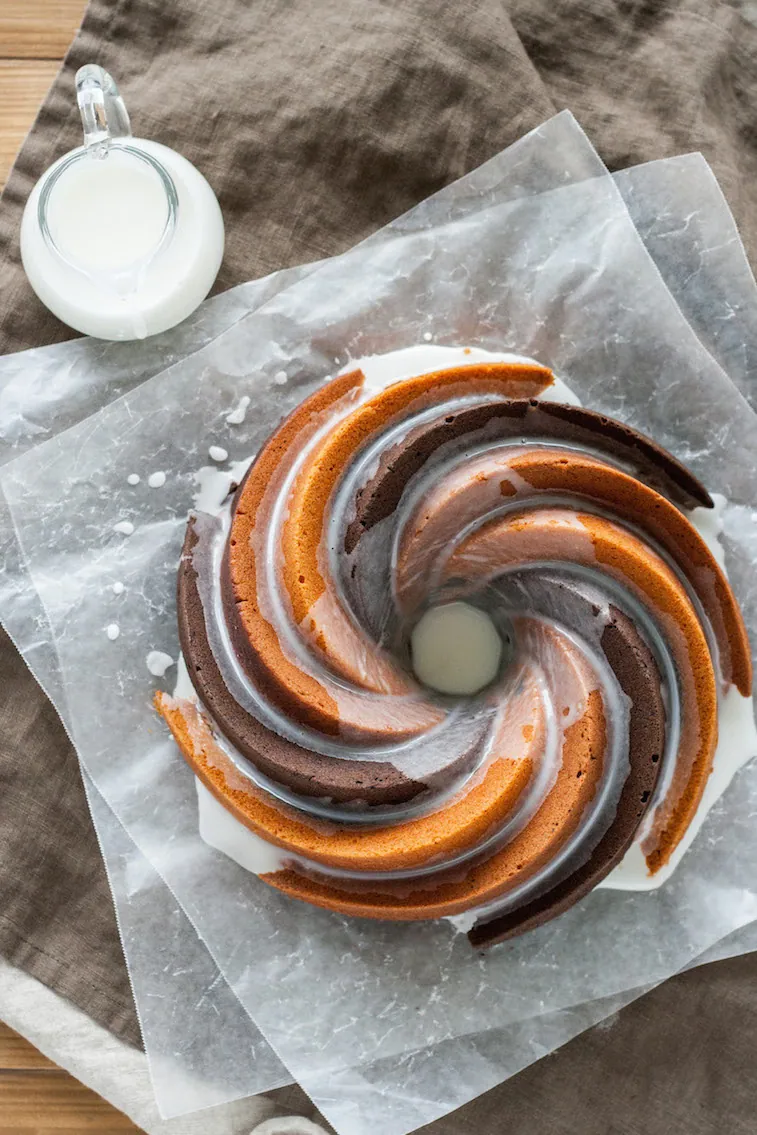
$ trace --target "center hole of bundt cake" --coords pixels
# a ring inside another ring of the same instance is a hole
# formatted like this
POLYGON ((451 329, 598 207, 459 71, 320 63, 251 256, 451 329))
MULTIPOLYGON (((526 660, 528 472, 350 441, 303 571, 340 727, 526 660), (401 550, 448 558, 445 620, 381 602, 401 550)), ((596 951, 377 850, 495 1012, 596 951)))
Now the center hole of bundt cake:
POLYGON ((503 651, 503 642, 495 623, 485 610, 462 601, 455 601, 431 607, 425 611, 413 628, 410 638, 411 661, 415 675, 422 684, 440 693, 457 696, 469 696, 475 694, 494 681, 500 669, 503 651))

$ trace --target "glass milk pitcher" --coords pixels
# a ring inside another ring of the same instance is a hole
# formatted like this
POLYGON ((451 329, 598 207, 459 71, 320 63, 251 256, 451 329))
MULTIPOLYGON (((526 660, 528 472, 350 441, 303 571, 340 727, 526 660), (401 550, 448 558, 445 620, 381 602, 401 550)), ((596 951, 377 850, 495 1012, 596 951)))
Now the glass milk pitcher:
POLYGON ((77 98, 84 130, 84 144, 57 160, 41 178, 28 198, 21 225, 21 255, 28 278, 39 298, 57 317, 81 333, 112 340, 140 339, 164 331, 185 319, 207 295, 218 273, 224 250, 224 226, 218 202, 206 179, 180 154, 158 143, 131 136, 128 114, 113 78, 102 68, 92 64, 81 67, 76 76, 77 98))

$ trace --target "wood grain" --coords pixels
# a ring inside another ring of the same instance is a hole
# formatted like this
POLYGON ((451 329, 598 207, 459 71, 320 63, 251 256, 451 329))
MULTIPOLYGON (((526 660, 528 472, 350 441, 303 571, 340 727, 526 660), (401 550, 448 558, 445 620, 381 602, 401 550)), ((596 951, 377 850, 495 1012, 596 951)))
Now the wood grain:
POLYGON ((0 1135, 51 1135, 62 1132, 103 1135, 139 1135, 139 1129, 102 1099, 52 1063, 24 1039, 5 1025, 0 1024, 0 1135))
MULTIPOLYGON (((59 62, 46 60, 13 60, 1 59, 0 64, 0 190, 4 184, 15 156, 33 122, 38 109, 59 67, 59 62)), ((31 6, 35 0, 28 0, 31 6)), ((1 7, 5 0, 0 0, 1 7)))
POLYGON ((55 1065, 9 1027, 0 1023, 0 1135, 51 1135, 55 1132, 94 1132, 98 1135, 137 1134, 139 1129, 129 1119, 55 1065))
POLYGON ((65 54, 82 18, 85 5, 84 0, 0 0, 0 58, 23 58, 61 60, 65 54))
POLYGON ((56 1069, 55 1065, 39 1052, 26 1040, 7 1026, 0 1022, 0 1071, 21 1070, 56 1069))
MULTIPOLYGON (((0 190, 4 183, 13 160, 30 127, 83 15, 86 0, 0 0, 0 190)), ((0 1023, 0 1135, 120 1135, 139 1135, 139 1129, 105 1101, 64 1072, 11 1029, 0 1023)))
POLYGON ((133 1132, 137 1130, 125 1116, 121 1115, 94 1093, 63 1073, 51 1072, 26 1075, 19 1072, 3 1074, 0 1078, 0 1130, 5 1135, 15 1131, 38 1135, 44 1132, 96 1132, 97 1134, 133 1132))

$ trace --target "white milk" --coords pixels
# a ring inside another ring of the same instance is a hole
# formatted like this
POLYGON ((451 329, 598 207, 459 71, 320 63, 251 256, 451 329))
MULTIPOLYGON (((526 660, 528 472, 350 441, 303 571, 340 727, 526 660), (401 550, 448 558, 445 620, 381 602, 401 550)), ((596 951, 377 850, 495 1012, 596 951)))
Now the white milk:
POLYGON ((140 263, 150 256, 159 244, 169 218, 167 199, 160 177, 152 167, 135 159, 122 149, 112 148, 104 158, 86 156, 85 160, 73 163, 62 173, 49 199, 48 226, 55 243, 66 258, 86 269, 94 271, 118 271, 140 263))
POLYGON ((82 333, 106 339, 137 339, 166 330, 187 317, 207 295, 217 274, 223 254, 224 230, 219 204, 205 178, 183 156, 155 142, 130 137, 112 142, 103 158, 81 149, 81 158, 62 171, 48 197, 47 225, 58 254, 45 237, 38 216, 40 197, 47 179, 72 157, 67 154, 50 168, 33 190, 26 205, 21 228, 21 257, 31 284, 40 299, 61 320, 82 333), (163 167, 173 183, 176 195, 175 224, 161 244, 169 213, 164 185, 155 169, 131 153, 129 147, 148 155, 163 167))

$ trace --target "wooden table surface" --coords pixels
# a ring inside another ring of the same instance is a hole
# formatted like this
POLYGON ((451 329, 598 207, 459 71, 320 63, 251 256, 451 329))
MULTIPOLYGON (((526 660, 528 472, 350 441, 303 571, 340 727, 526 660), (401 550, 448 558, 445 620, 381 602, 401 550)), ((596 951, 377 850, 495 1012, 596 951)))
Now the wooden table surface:
POLYGON ((129 1120, 94 1093, 50 1062, 21 1037, 0 1023, 0 1134, 5 1135, 59 1135, 64 1132, 74 1135, 116 1135, 135 1134, 139 1131, 129 1120))
MULTIPOLYGON (((86 0, 0 0, 0 190, 4 185, 9 169, 82 18, 86 0)), ((139 1130, 124 1116, 91 1091, 54 1065, 17 1034, 0 1023, 0 1135, 58 1135, 62 1132, 92 1135, 135 1135, 139 1130)))

